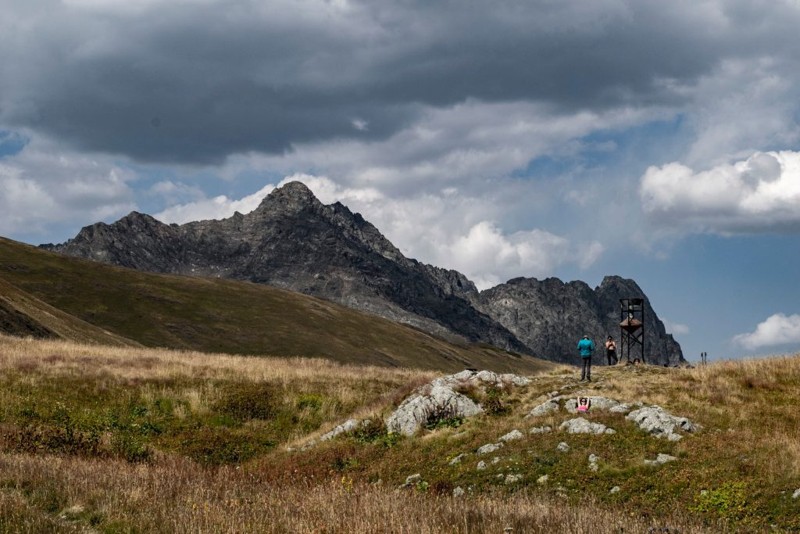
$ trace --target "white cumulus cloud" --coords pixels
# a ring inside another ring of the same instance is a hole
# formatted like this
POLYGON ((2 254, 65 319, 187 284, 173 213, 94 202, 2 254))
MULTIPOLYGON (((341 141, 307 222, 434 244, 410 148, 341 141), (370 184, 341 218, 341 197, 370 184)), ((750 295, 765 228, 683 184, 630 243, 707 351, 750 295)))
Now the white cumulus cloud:
POLYGON ((42 140, 34 139, 18 153, 0 160, 0 235, 32 235, 49 232, 58 233, 71 225, 82 225, 123 215, 135 208, 130 183, 137 179, 135 173, 117 165, 107 157, 74 153, 42 140))
POLYGON ((800 343, 800 314, 786 315, 782 313, 778 313, 771 316, 764 321, 758 324, 754 332, 736 335, 733 339, 734 343, 744 348, 751 350, 772 346, 777 346, 796 343, 800 343))
MULTIPOLYGON (((248 213, 254 210, 265 196, 266 196, 276 187, 272 184, 268 184, 258 191, 241 199, 232 199, 224 195, 216 196, 212 198, 202 198, 192 202, 172 206, 153 216, 162 222, 182 224, 187 222, 212 219, 216 220, 230 217, 237 211, 241 213, 248 213)), ((156 190, 162 192, 170 191, 172 187, 162 183, 157 185, 156 190)))
MULTIPOLYGON (((482 200, 461 196, 454 188, 446 188, 437 194, 423 193, 416 197, 402 199, 388 197, 374 187, 345 187, 327 177, 307 174, 292 174, 275 185, 269 183, 255 193, 238 200, 223 196, 204 198, 173 206, 155 215, 157 219, 169 223, 185 223, 190 221, 227 218, 237 211, 248 214, 275 188, 292 181, 302 181, 324 205, 339 201, 355 212, 361 213, 407 256, 440 267, 458 270, 473 280, 481 290, 518 276, 541 277, 549 276, 562 264, 573 263, 584 269, 592 265, 604 252, 603 244, 594 241, 575 245, 564 237, 539 229, 505 232, 489 218, 491 210, 482 200)), ((159 182, 152 190, 167 195, 181 185, 159 182)))
POLYGON ((705 171, 697 171, 677 162, 658 167, 650 167, 640 180, 640 196, 644 212, 653 220, 672 227, 692 232, 715 233, 760 232, 800 230, 800 152, 783 151, 779 152, 758 152, 746 159, 732 164, 722 164, 705 171))

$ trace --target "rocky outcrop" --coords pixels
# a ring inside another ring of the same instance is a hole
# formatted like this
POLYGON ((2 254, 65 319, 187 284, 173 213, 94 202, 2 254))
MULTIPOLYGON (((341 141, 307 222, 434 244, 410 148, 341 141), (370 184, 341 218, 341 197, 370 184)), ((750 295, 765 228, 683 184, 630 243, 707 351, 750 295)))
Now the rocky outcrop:
POLYGON ((658 318, 645 294, 634 281, 616 276, 607 276, 595 290, 580 281, 565 283, 555 277, 540 281, 533 278, 518 278, 480 293, 473 301, 479 310, 492 317, 513 333, 536 353, 547 359, 575 364, 577 359, 575 345, 584 334, 590 334, 598 347, 594 363, 606 363, 602 347, 607 336, 612 335, 618 342, 618 354, 620 349, 620 298, 642 298, 644 302, 644 328, 645 358, 647 362, 662 365, 677 365, 685 362, 679 344, 666 332, 662 321, 658 318))
MULTIPOLYGON (((130 268, 154 272, 226 278, 267 284, 323 298, 415 327, 451 340, 485 343, 509 351, 556 361, 576 363, 574 344, 583 333, 590 333, 598 343, 608 334, 619 332, 619 298, 646 297, 634 281, 608 276, 595 291, 582 282, 564 283, 554 277, 543 281, 519 278, 481 293, 462 273, 424 264, 406 257, 366 219, 339 203, 324 206, 303 183, 292 182, 274 190, 249 214, 236 213, 229 218, 167 225, 146 214, 133 212, 112 224, 99 223, 83 228, 77 236, 61 245, 42 245, 46 249, 130 268)), ((676 364, 684 361, 679 346, 669 334, 646 301, 646 353, 654 364, 676 364)))
MULTIPOLYGON (((408 436, 413 435, 427 424, 448 419, 471 417, 484 412, 483 408, 465 395, 456 390, 475 388, 521 386, 527 385, 531 379, 511 374, 499 374, 489 371, 474 371, 466 370, 459 373, 438 378, 419 388, 401 403, 399 407, 385 420, 387 431, 408 436)), ((505 438, 512 439, 508 434, 505 438)))
POLYGON ((696 424, 684 417, 677 417, 671 414, 659 406, 650 406, 638 409, 629 413, 626 418, 634 422, 643 430, 655 436, 667 439, 671 441, 677 441, 682 439, 682 435, 677 432, 678 429, 691 433, 695 432, 698 428, 696 424))

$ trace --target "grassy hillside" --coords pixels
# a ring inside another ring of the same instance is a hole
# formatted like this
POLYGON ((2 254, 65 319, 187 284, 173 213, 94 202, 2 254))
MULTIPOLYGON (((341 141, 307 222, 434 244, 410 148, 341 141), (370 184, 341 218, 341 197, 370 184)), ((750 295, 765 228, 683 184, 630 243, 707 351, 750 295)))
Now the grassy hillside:
POLYGON ((0 238, 0 302, 13 303, 16 311, 28 315, 30 325, 45 327, 44 333, 67 339, 120 344, 138 343, 145 346, 243 354, 281 356, 320 356, 342 362, 448 370, 468 368, 487 368, 499 371, 534 372, 551 364, 526 356, 518 356, 486 346, 456 345, 409 327, 342 307, 326 301, 262 285, 218 279, 208 279, 145 273, 51 253, 23 244, 0 238))
POLYGON ((135 346, 140 345, 133 341, 111 333, 68 314, 21 290, 0 278, 0 316, 7 332, 16 335, 50 338, 59 338, 88 343, 96 343, 108 345, 135 346))
POLYGON ((650 532, 798 532, 800 526, 800 448, 800 413, 795 409, 800 373, 800 357, 721 363, 695 369, 671 369, 647 366, 599 368, 592 384, 578 383, 575 370, 559 366, 535 375, 529 385, 495 391, 487 413, 467 420, 445 419, 410 439, 387 433, 381 422, 414 388, 438 375, 430 371, 341 365, 322 359, 253 358, 136 348, 90 346, 58 341, 36 341, 0 336, 0 532, 478 532, 593 533, 650 532), (562 411, 532 420, 525 415, 556 391, 565 396, 599 395, 630 403, 656 404, 703 427, 678 442, 655 438, 618 414, 591 410, 586 418, 616 429, 616 434, 580 435, 558 430, 560 423, 575 416, 562 411), (369 426, 305 449, 301 446, 349 417, 374 420, 369 426), (524 436, 483 457, 476 449, 517 428, 524 436), (656 467, 644 462, 666 453, 676 460, 656 467), (550 425, 554 432, 530 435, 529 428, 550 425), (413 473, 420 477, 399 492, 395 490, 413 473), (598 457, 596 471, 588 466, 591 453, 598 457), (461 498, 452 495, 457 486, 466 492, 461 498), (557 449, 562 441, 570 446, 564 453, 557 449))

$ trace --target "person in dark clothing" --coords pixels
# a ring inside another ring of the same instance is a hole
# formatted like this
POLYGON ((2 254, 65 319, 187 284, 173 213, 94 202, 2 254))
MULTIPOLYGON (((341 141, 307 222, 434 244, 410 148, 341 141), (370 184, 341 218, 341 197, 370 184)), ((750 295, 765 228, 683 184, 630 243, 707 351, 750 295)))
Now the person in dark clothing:
POLYGON ((605 344, 607 358, 609 366, 618 364, 618 360, 616 350, 616 344, 612 336, 608 336, 607 340, 605 344))
POLYGON ((591 363, 592 355, 595 349, 594 342, 590 339, 588 333, 578 342, 577 349, 582 360, 582 370, 581 381, 591 381, 591 363))

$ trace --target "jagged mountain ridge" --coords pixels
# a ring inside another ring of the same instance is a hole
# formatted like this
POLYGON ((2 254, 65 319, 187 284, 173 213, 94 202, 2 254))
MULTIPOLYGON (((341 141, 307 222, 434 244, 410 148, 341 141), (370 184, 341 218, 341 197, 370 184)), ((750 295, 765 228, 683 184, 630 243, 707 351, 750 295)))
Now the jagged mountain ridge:
MULTIPOLYGON (((680 347, 671 334, 667 334, 663 323, 652 310, 649 300, 635 281, 615 276, 607 276, 594 291, 582 280, 565 283, 555 277, 540 281, 533 278, 517 278, 482 292, 474 300, 475 306, 507 328, 542 358, 558 361, 575 362, 575 343, 582 335, 589 334, 598 346, 598 360, 606 360, 601 347, 608 334, 617 339, 618 353, 622 350, 620 324, 620 298, 644 298, 644 333, 645 355, 650 363, 676 365, 685 362, 680 347)), ((632 357, 639 357, 641 349, 632 345, 632 357)))
MULTIPOLYGON (((493 295, 501 295, 506 285, 519 289, 519 283, 505 284, 481 293, 463 274, 429 265, 407 258, 369 222, 340 203, 323 205, 303 183, 291 182, 269 194, 253 212, 245 215, 237 212, 231 218, 166 225, 147 215, 134 212, 112 224, 97 223, 82 229, 76 237, 60 245, 43 245, 50 250, 146 271, 203 276, 221 277, 272 285, 328 299, 341 304, 413 326, 447 338, 486 343, 508 350, 556 361, 571 361, 575 351, 566 349, 572 342, 572 328, 552 330, 550 323, 543 334, 534 322, 517 320, 502 311, 493 295), (542 343, 543 335, 554 342, 542 343), (566 338, 562 344, 554 341, 560 337, 566 338)), ((578 330, 605 331, 607 324, 582 324, 578 330)), ((672 348, 666 354, 680 354, 680 349, 671 337, 665 343, 672 348)), ((586 286, 586 306, 595 307, 599 301, 587 297, 592 290, 586 286)), ((675 363, 676 359, 665 355, 664 363, 675 363)), ((522 297, 519 310, 526 309, 522 297)))

